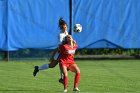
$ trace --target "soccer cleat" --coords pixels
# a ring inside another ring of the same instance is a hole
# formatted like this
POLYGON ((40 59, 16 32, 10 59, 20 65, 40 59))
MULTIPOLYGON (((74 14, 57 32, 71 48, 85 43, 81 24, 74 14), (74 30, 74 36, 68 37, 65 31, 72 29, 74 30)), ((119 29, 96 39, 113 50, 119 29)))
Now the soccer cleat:
POLYGON ((60 83, 64 84, 64 81, 61 77, 59 80, 59 84, 60 83))
POLYGON ((72 90, 74 91, 80 91, 77 87, 72 90))
POLYGON ((36 75, 39 71, 38 66, 35 66, 34 68, 33 75, 35 78, 36 75))
POLYGON ((64 92, 67 92, 67 89, 64 89, 64 92))

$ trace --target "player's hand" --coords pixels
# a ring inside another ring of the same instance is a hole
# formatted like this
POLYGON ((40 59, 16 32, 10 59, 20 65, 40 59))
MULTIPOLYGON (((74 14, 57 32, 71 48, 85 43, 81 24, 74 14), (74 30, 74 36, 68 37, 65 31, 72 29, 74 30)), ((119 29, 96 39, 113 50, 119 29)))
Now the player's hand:
POLYGON ((76 42, 77 41, 73 40, 73 43, 76 44, 76 42))

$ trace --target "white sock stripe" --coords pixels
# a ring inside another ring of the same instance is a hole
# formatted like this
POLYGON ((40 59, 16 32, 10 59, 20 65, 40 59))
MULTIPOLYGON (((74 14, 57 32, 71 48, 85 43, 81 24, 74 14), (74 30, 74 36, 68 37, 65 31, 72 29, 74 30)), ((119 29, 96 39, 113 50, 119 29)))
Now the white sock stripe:
POLYGON ((47 64, 43 64, 41 67, 40 65, 38 69, 41 70, 48 69, 49 67, 49 65, 47 64))

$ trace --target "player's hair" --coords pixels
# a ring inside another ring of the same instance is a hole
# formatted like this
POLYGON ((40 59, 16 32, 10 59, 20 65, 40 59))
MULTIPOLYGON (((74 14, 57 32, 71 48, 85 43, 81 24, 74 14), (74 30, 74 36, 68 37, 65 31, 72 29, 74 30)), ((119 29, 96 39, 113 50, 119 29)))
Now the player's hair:
POLYGON ((67 23, 63 20, 62 16, 59 20, 59 25, 58 25, 61 30, 63 27, 63 25, 67 25, 67 23))
POLYGON ((67 37, 70 35, 66 35, 68 36, 65 36, 64 41, 63 40, 62 44, 68 44, 67 37))

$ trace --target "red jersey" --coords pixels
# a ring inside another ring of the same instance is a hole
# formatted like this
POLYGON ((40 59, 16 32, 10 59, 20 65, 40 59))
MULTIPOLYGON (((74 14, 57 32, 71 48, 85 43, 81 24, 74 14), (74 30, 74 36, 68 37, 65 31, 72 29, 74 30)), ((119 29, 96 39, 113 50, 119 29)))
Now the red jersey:
POLYGON ((67 44, 63 44, 65 45, 61 45, 59 46, 60 52, 60 54, 59 59, 62 64, 72 63, 73 65, 74 61, 74 57, 75 51, 76 50, 78 46, 76 43, 75 46, 73 48, 67 44))

